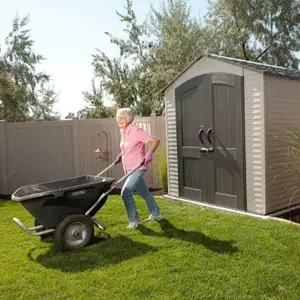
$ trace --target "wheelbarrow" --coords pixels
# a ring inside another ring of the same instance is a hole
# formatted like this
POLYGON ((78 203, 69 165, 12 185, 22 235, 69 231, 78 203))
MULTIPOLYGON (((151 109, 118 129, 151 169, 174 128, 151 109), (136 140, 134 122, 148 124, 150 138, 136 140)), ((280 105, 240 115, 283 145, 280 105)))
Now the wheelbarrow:
POLYGON ((89 245, 94 235, 94 226, 104 231, 106 227, 102 221, 94 217, 106 202, 109 194, 119 183, 123 181, 142 166, 144 161, 131 171, 118 180, 111 178, 100 176, 119 163, 121 159, 115 161, 96 176, 91 175, 69 178, 57 181, 51 181, 38 184, 24 186, 17 189, 10 198, 14 201, 20 202, 24 208, 28 210, 35 219, 34 226, 29 228, 22 223, 17 217, 12 220, 22 229, 30 235, 43 238, 50 235, 54 237, 54 243, 60 251, 70 251, 83 248, 89 245))

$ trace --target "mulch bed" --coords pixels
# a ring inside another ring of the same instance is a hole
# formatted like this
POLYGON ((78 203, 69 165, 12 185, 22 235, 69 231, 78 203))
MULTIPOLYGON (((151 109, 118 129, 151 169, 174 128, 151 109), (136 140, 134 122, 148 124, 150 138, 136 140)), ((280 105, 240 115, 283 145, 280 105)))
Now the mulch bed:
MULTIPOLYGON (((149 189, 154 196, 161 196, 166 194, 166 191, 162 189, 150 189, 152 188, 149 189)), ((120 195, 121 193, 121 189, 115 189, 109 194, 114 195, 120 195)))
POLYGON ((291 221, 296 223, 300 223, 300 208, 296 209, 295 209, 291 211, 278 216, 277 217, 291 221))

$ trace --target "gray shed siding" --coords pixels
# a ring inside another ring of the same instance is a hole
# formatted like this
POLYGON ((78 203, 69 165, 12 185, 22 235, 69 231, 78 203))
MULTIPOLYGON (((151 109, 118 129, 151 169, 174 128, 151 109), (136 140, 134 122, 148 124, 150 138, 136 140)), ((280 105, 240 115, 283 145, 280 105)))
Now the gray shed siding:
POLYGON ((267 192, 266 197, 267 201, 266 208, 266 212, 269 213, 298 204, 300 203, 300 193, 293 194, 299 186, 299 178, 295 183, 295 173, 291 171, 287 173, 287 168, 284 164, 292 163, 291 158, 288 154, 288 146, 282 139, 284 135, 283 131, 291 127, 296 127, 300 128, 300 81, 266 75, 264 78, 265 85, 266 127, 266 186, 267 192), (287 185, 294 182, 291 187, 287 185))
POLYGON ((166 130, 167 140, 166 140, 168 156, 168 183, 169 195, 175 197, 179 197, 179 192, 177 152, 176 120, 175 103, 175 88, 184 82, 196 76, 208 73, 213 73, 217 72, 228 73, 244 76, 245 94, 245 115, 246 165, 246 170, 247 210, 261 214, 265 214, 265 167, 264 162, 265 156, 264 133, 264 102, 263 75, 235 65, 210 58, 203 57, 189 68, 174 82, 165 90, 166 118, 166 130))
POLYGON ((244 69, 245 107, 245 145, 246 167, 246 187, 247 207, 247 211, 260 214, 265 214, 265 201, 266 197, 265 186, 265 138, 264 140, 265 133, 264 114, 265 116, 264 107, 264 78, 263 74, 256 73, 247 69, 244 69))

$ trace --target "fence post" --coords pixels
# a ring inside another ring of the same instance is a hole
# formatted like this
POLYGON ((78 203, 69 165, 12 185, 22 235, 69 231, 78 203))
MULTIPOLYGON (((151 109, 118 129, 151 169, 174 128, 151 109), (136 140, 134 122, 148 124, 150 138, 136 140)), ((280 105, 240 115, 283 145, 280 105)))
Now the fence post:
POLYGON ((0 120, 0 194, 7 195, 9 194, 8 185, 8 177, 7 154, 7 150, 6 139, 7 141, 6 121, 0 120))
POLYGON ((78 118, 73 118, 72 123, 73 121, 73 154, 74 160, 73 164, 74 168, 74 176, 80 176, 79 153, 79 122, 78 118))
MULTIPOLYGON (((155 157, 152 163, 152 186, 153 188, 157 188, 159 185, 157 178, 158 178, 156 170, 156 165, 157 161, 155 157)), ((155 113, 151 113, 150 121, 151 125, 151 133, 153 136, 157 136, 157 117, 155 113)))

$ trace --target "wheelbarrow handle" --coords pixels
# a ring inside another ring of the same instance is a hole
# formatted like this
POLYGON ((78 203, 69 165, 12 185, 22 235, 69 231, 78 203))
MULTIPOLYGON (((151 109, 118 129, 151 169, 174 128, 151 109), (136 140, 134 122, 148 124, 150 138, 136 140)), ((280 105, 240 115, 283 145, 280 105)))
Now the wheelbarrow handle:
MULTIPOLYGON (((126 179, 141 167, 145 164, 145 160, 144 160, 139 164, 132 170, 128 173, 126 174, 118 180, 113 183, 109 190, 102 194, 96 202, 86 211, 87 212, 84 214, 88 216, 91 212, 102 200, 104 198, 120 183, 126 179)), ((115 165, 116 163, 116 161, 108 167, 109 168, 115 165)), ((107 171, 105 170, 100 173, 107 171)), ((99 175, 100 174, 96 175, 99 176, 99 175)))
MULTIPOLYGON (((122 160, 121 154, 119 154, 117 159, 111 164, 103 170, 98 174, 95 176, 99 177, 109 170, 113 167, 120 163, 122 160)), ((123 178, 126 178, 136 171, 138 169, 145 164, 145 160, 143 160, 137 167, 123 177, 118 181, 123 181, 123 178)))
POLYGON ((122 161, 120 154, 117 159, 111 164, 108 166, 98 174, 95 176, 99 177, 109 170, 116 165, 121 162, 121 159, 122 161))
POLYGON ((144 160, 139 164, 132 170, 126 174, 114 183, 114 187, 121 182, 125 180, 125 179, 131 175, 141 167, 145 164, 145 160, 144 160))

